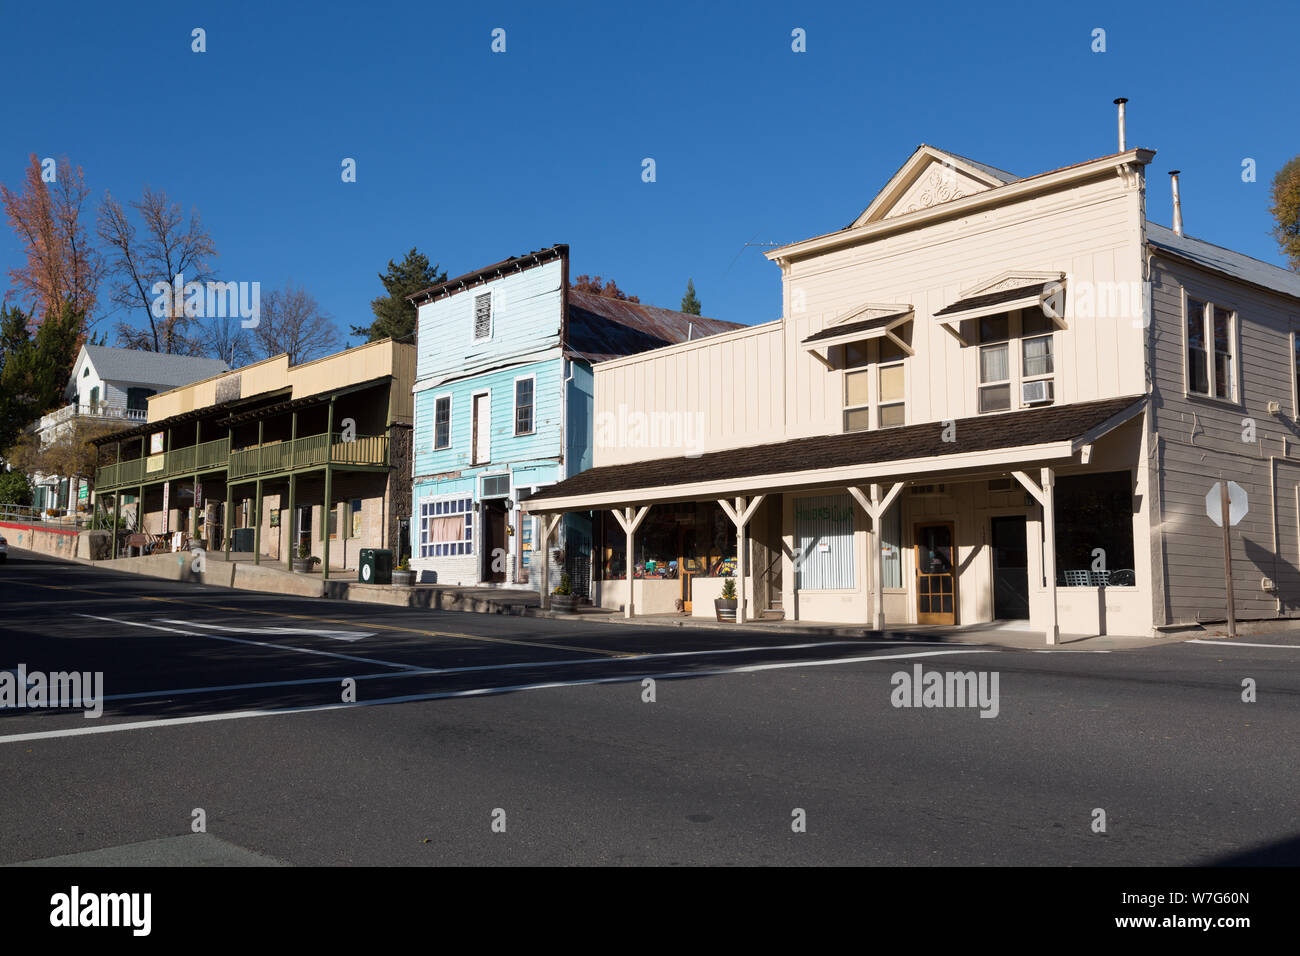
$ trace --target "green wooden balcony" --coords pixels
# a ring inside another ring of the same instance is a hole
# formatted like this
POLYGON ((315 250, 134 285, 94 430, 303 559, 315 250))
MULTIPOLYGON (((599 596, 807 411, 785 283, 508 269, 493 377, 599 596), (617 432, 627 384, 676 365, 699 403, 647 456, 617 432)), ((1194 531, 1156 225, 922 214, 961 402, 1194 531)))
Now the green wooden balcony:
POLYGON ((273 443, 235 451, 230 455, 229 479, 240 479, 319 467, 329 464, 386 467, 388 463, 388 436, 356 436, 353 440, 344 441, 340 432, 329 436, 323 433, 285 442, 273 443))
POLYGON ((321 433, 290 441, 269 443, 232 451, 226 438, 181 448, 162 454, 101 466, 96 470, 95 487, 101 491, 218 470, 227 470, 229 479, 239 479, 320 467, 326 464, 384 467, 388 465, 388 439, 387 435, 361 436, 346 442, 338 432, 331 437, 321 433))

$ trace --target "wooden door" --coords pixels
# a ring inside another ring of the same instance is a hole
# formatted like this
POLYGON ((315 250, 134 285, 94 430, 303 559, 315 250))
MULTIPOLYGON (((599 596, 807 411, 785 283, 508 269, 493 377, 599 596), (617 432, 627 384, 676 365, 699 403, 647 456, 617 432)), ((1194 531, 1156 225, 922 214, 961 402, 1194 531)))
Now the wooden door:
POLYGON ((956 607, 953 535, 953 525, 949 523, 916 525, 915 536, 917 622, 923 624, 944 624, 951 625, 956 623, 956 607))

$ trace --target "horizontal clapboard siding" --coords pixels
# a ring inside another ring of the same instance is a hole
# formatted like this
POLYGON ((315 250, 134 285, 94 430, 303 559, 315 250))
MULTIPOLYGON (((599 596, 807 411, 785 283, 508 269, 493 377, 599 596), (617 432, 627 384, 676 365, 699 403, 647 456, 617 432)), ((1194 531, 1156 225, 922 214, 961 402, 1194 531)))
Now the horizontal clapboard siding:
POLYGON ((1291 331, 1300 321, 1300 304, 1167 257, 1156 257, 1152 277, 1153 318, 1151 359, 1153 383, 1152 424, 1159 437, 1161 546, 1166 584, 1165 613, 1168 623, 1224 618, 1226 607, 1222 531, 1206 515, 1206 496, 1221 474, 1247 490, 1249 513, 1231 530, 1235 605, 1240 618, 1262 618, 1299 613, 1300 601, 1300 533, 1297 529, 1296 496, 1300 484, 1291 331), (1194 298, 1237 311, 1238 401, 1229 403, 1185 395, 1184 292, 1194 298), (1276 592, 1265 592, 1260 585, 1265 577, 1275 582, 1276 592), (1254 441, 1243 441, 1247 427, 1253 423, 1254 441), (1279 414, 1269 414, 1268 402, 1280 402, 1279 414))

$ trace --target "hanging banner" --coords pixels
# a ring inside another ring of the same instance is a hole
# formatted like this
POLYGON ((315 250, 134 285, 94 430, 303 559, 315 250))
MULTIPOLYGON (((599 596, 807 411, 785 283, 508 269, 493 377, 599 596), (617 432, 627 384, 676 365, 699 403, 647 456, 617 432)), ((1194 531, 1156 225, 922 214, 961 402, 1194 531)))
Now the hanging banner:
POLYGON ((169 527, 169 522, 170 482, 163 482, 163 488, 162 511, 162 534, 168 533, 169 527))

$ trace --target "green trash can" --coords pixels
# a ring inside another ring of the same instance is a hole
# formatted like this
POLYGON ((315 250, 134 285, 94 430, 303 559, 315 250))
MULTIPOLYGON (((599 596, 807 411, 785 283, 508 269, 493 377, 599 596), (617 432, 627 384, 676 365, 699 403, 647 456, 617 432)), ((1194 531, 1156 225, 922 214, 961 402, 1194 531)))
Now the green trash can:
POLYGON ((360 582, 367 584, 392 584, 393 552, 389 549, 360 549, 359 576, 360 582))

